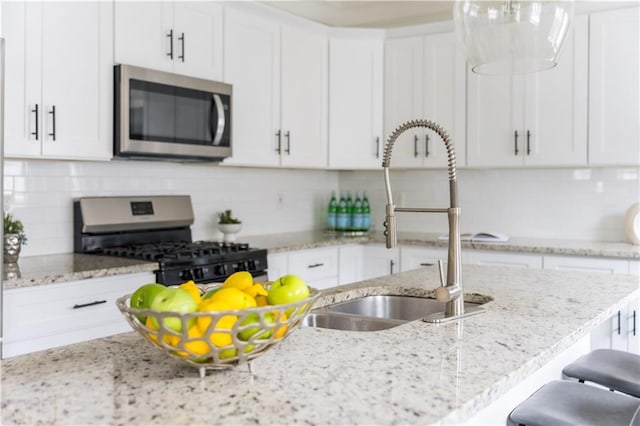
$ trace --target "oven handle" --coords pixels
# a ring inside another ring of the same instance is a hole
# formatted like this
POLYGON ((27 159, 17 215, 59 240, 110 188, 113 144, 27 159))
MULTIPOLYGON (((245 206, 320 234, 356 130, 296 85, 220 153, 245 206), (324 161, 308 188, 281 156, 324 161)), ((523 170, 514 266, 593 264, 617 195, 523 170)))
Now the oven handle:
POLYGON ((224 110, 224 106, 221 97, 217 94, 213 94, 213 98, 216 108, 218 120, 217 121, 217 126, 213 143, 214 147, 215 146, 219 145, 224 133, 226 122, 224 110))

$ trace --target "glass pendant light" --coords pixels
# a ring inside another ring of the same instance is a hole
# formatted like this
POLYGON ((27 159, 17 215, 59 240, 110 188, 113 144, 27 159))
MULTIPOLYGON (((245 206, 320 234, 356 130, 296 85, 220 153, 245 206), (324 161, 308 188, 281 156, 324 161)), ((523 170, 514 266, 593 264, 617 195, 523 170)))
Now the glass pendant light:
POLYGON ((515 0, 492 1, 488 0, 456 0, 454 7, 454 23, 456 32, 464 47, 467 60, 471 64, 473 72, 480 74, 521 74, 540 71, 554 67, 563 44, 566 38, 573 18, 574 10, 573 1, 559 1, 545 0, 539 1, 515 0))

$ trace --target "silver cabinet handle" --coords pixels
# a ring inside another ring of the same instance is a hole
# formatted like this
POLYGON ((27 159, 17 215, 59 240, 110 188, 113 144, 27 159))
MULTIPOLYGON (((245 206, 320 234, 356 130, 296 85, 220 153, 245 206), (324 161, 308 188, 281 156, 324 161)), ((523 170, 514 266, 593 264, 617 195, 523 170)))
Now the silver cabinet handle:
POLYGON ((281 132, 279 129, 275 134, 277 138, 277 143, 276 152, 277 154, 281 154, 281 132))
POLYGON ((617 329, 617 334, 620 335, 621 333, 621 311, 618 311, 617 316, 617 320, 618 324, 617 329))
POLYGON ((416 134, 414 137, 414 157, 418 157, 418 146, 417 148, 418 141, 418 137, 416 134))
POLYGON ((169 58, 173 60, 173 29, 171 29, 167 35, 165 36, 169 38, 170 44, 170 49, 168 54, 167 52, 167 56, 169 56, 169 58))
POLYGON ((429 157, 429 135, 427 135, 429 134, 425 135, 425 157, 429 157))
POLYGON ((40 139, 39 138, 39 105, 35 103, 35 107, 31 112, 35 113, 35 131, 30 134, 34 135, 36 140, 40 139))
POLYGON ((380 137, 376 137, 375 141, 376 149, 376 158, 379 158, 380 156, 380 137))
POLYGON ((526 136, 526 152, 527 156, 529 156, 531 152, 530 145, 530 141, 531 133, 528 129, 527 131, 526 136))
POLYGON ((55 141, 56 139, 56 110, 55 105, 53 105, 51 111, 48 113, 52 115, 52 132, 48 134, 50 135, 48 136, 52 136, 52 140, 55 141))
POLYGON ((421 263, 418 265, 427 267, 429 266, 433 266, 433 263, 430 263, 425 262, 421 263))
POLYGON ((290 145, 291 147, 290 140, 290 131, 287 131, 285 134, 286 142, 286 146, 285 150, 284 150, 287 155, 290 155, 290 145))
POLYGON ((221 98, 218 94, 214 94, 213 99, 216 107, 217 115, 217 124, 215 136, 213 141, 213 145, 218 146, 223 136, 226 125, 226 121, 223 102, 221 98))
POLYGON ((324 266, 324 263, 318 263, 309 265, 308 266, 309 269, 324 266))
POLYGON ((516 129, 514 132, 514 142, 515 150, 514 148, 515 154, 517 156, 519 152, 518 147, 518 132, 516 129))
POLYGON ((392 260, 390 260, 390 273, 391 275, 394 274, 394 270, 395 262, 392 260))
POLYGON ((83 304, 77 304, 73 306, 73 309, 78 309, 96 305, 103 304, 107 302, 106 300, 98 300, 100 301, 96 301, 83 304))
POLYGON ((178 56, 178 57, 183 63, 185 60, 185 34, 183 31, 178 39, 181 41, 181 55, 178 56))
POLYGON ((636 310, 633 310, 633 326, 632 330, 633 336, 636 336, 636 310))

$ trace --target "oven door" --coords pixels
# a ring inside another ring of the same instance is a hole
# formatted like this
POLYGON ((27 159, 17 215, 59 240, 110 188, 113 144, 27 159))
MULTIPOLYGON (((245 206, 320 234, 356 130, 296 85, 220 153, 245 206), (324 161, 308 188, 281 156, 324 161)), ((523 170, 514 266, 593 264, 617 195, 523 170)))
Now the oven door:
POLYGON ((114 149, 117 156, 133 157, 137 156, 200 160, 220 160, 231 155, 231 85, 124 65, 118 65, 115 72, 116 78, 116 140, 114 149))

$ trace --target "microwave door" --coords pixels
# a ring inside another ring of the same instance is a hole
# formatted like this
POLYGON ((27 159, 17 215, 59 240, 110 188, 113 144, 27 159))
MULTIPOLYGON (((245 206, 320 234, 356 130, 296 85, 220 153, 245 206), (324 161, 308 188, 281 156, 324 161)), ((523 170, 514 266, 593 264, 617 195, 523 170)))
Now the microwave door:
POLYGON ((226 124, 224 106, 221 97, 217 94, 213 94, 213 103, 215 106, 216 115, 215 113, 214 115, 212 110, 212 120, 215 120, 217 114, 217 121, 214 139, 212 144, 215 146, 219 145, 221 141, 224 134, 226 124))

